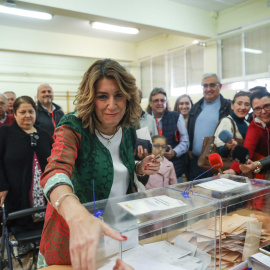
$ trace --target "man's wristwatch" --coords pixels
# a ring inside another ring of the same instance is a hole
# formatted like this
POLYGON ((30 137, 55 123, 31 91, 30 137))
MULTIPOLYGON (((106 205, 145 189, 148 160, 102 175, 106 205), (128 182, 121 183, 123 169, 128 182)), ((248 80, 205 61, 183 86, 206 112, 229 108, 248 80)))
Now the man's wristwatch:
POLYGON ((256 161, 257 165, 257 166, 254 170, 253 172, 255 173, 259 173, 261 171, 262 165, 260 161, 256 161))

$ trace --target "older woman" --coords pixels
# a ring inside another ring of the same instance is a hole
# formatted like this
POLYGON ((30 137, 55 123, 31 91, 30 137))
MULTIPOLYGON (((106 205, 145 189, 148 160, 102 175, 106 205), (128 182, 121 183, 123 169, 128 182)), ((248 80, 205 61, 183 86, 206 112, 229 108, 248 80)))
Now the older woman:
POLYGON ((73 269, 95 269, 95 259, 100 237, 104 234, 120 241, 127 239, 103 222, 90 214, 81 203, 93 201, 92 179, 95 183, 96 200, 119 196, 136 191, 134 183, 134 171, 138 174, 155 174, 159 170, 160 162, 152 162, 155 156, 148 156, 135 165, 134 159, 135 133, 135 125, 139 119, 140 115, 139 99, 134 77, 127 72, 119 63, 109 59, 96 61, 86 72, 80 85, 76 99, 76 112, 68 114, 62 118, 55 132, 55 141, 49 163, 41 180, 41 184, 44 188, 45 194, 49 202, 47 209, 43 233, 40 246, 39 267, 57 264, 72 264, 73 269))
MULTIPOLYGON (((16 99, 13 106, 14 110, 15 121, 10 125, 0 126, 0 193, 1 207, 5 202, 5 208, 10 212, 21 210, 32 207, 44 205, 45 201, 44 195, 39 183, 41 174, 44 170, 51 151, 53 140, 46 131, 34 126, 36 117, 36 105, 32 98, 27 96, 23 96, 16 99)), ((27 226, 32 225, 28 218, 20 221, 20 226, 24 225, 27 226)))
POLYGON ((233 112, 229 116, 222 119, 219 124, 214 134, 215 138, 214 144, 218 147, 219 154, 223 157, 229 156, 231 152, 237 144, 237 141, 234 139, 240 139, 244 141, 247 131, 249 123, 245 119, 245 118, 249 111, 251 106, 250 103, 250 92, 241 91, 236 93, 232 101, 231 107, 233 112), (219 134, 224 130, 226 130, 235 136, 229 143, 225 143, 219 139, 219 134))
MULTIPOLYGON (((249 125, 245 139, 244 146, 249 150, 250 154, 250 159, 254 161, 260 159, 264 158, 270 154, 270 93, 263 91, 259 90, 251 95, 251 102, 253 110, 255 117, 253 121, 249 125)), ((234 174, 238 174, 242 172, 239 167, 239 163, 234 161, 230 169, 223 172, 225 173, 234 174)))

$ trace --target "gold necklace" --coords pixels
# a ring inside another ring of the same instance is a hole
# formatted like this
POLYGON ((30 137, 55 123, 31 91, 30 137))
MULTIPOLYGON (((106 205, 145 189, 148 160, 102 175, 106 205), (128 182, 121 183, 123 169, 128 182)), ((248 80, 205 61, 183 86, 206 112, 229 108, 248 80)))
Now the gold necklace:
POLYGON ((108 141, 108 144, 111 144, 111 141, 114 137, 117 132, 116 130, 115 133, 111 136, 113 137, 108 138, 104 137, 97 129, 97 131, 102 138, 108 141))

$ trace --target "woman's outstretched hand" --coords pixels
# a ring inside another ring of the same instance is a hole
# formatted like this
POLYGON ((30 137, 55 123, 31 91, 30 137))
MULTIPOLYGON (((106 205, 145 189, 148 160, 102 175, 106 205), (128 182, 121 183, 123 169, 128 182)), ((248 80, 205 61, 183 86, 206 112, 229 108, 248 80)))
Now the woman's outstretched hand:
MULTIPOLYGON (((68 225, 70 230, 70 254, 72 266, 74 270, 79 270, 83 269, 88 270, 96 270, 96 263, 97 251, 99 244, 100 238, 104 235, 108 236, 118 241, 123 241, 127 239, 125 236, 123 236, 118 232, 114 230, 108 225, 99 219, 92 216, 85 207, 81 205, 76 209, 72 209, 75 213, 72 218, 67 220, 68 225)), ((126 269, 124 268, 118 268, 121 269, 126 269)))

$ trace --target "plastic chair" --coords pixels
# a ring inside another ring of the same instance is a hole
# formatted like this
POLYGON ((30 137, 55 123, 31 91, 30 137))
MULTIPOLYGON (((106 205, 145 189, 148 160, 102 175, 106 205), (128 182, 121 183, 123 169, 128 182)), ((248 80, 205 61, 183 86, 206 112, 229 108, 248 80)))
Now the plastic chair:
POLYGON ((46 206, 25 209, 7 214, 3 204, 2 211, 3 222, 2 227, 2 234, 0 254, 0 270, 7 266, 9 270, 13 270, 12 257, 16 258, 22 267, 22 265, 19 254, 15 255, 14 252, 14 247, 20 247, 26 244, 31 244, 33 253, 33 261, 32 265, 34 264, 37 257, 39 248, 39 244, 41 237, 43 226, 44 221, 36 223, 34 227, 30 228, 21 227, 17 225, 10 224, 10 221, 14 221, 20 218, 23 218, 37 213, 41 213, 46 211, 46 206), (14 240, 10 240, 11 234, 14 238, 14 240), (7 258, 4 257, 6 251, 7 258))

